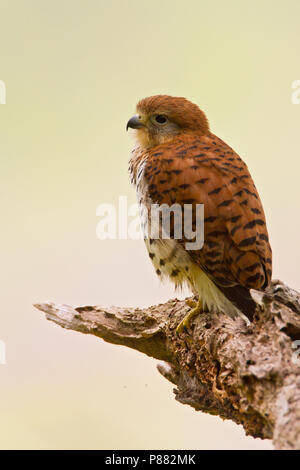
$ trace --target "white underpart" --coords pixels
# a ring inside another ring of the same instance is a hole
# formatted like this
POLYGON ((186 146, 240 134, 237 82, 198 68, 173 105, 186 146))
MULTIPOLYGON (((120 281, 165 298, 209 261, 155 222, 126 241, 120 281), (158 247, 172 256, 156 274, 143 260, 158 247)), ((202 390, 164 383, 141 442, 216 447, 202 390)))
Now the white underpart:
POLYGON ((223 312, 233 318, 241 317, 248 323, 250 322, 245 315, 231 303, 199 266, 193 262, 189 254, 177 240, 171 239, 152 239, 149 235, 151 232, 151 227, 150 210, 152 201, 144 195, 148 194, 144 173, 146 162, 142 162, 138 168, 136 181, 137 197, 140 208, 141 223, 145 237, 145 243, 151 260, 157 273, 161 279, 168 279, 172 281, 176 287, 187 285, 194 293, 198 295, 204 311, 217 312, 223 312))

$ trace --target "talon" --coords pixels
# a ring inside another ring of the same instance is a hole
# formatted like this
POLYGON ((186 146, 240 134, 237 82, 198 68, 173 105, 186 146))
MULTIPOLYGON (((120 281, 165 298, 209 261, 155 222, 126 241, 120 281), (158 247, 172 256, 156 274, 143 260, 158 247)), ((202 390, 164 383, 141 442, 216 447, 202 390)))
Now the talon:
POLYGON ((186 299, 185 301, 186 305, 187 305, 191 308, 196 308, 197 306, 197 302, 194 300, 190 299, 186 299))
POLYGON ((177 326, 176 330, 176 334, 179 335, 180 335, 185 327, 183 324, 183 322, 182 320, 178 326, 177 326))
POLYGON ((192 319, 200 313, 202 312, 202 305, 199 299, 197 303, 196 302, 196 307, 192 308, 184 318, 179 324, 176 329, 176 332, 178 335, 182 333, 183 329, 187 330, 190 326, 192 319))

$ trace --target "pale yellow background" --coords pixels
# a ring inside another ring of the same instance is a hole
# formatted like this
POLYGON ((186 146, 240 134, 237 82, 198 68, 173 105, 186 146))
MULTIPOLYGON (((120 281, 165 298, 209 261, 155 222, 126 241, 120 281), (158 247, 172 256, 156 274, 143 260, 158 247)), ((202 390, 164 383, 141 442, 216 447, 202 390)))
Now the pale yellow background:
POLYGON ((184 96, 199 104, 207 114, 213 131, 235 148, 248 163, 264 203, 274 255, 274 276, 299 289, 299 236, 300 106, 291 104, 292 82, 300 77, 299 40, 300 0, 229 0, 225 1, 177 0, 0 0, 0 80, 6 81, 7 105, 0 105, 1 207, 1 311, 0 338, 7 343, 7 365, 1 365, 0 448, 59 448, 258 449, 272 448, 270 443, 246 437, 241 427, 195 411, 175 402, 171 385, 158 374, 155 361, 129 349, 106 344, 95 338, 64 330, 44 319, 43 315, 32 307, 33 302, 48 300, 74 304, 133 305, 144 306, 163 301, 174 295, 171 286, 159 284, 141 241, 99 241, 96 237, 96 207, 103 202, 116 202, 119 195, 127 195, 132 203, 136 196, 128 181, 127 168, 132 139, 125 131, 126 122, 133 113, 137 100, 148 95, 162 93, 184 96))

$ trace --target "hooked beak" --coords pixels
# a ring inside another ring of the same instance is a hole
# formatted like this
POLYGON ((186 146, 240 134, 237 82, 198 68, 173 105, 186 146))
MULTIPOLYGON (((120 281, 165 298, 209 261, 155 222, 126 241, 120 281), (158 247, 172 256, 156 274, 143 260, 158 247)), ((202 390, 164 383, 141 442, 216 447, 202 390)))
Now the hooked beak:
POLYGON ((128 128, 137 129, 142 128, 144 124, 142 123, 140 118, 139 115, 136 114, 127 122, 126 131, 128 131, 128 128))

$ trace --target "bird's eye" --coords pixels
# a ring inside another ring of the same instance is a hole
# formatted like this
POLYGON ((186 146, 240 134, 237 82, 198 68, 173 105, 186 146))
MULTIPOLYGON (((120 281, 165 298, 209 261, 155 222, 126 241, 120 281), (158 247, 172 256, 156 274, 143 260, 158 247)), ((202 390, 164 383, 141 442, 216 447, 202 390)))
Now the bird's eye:
POLYGON ((167 118, 163 115, 158 114, 158 115, 155 116, 155 121, 160 124, 165 124, 167 122, 167 118))

